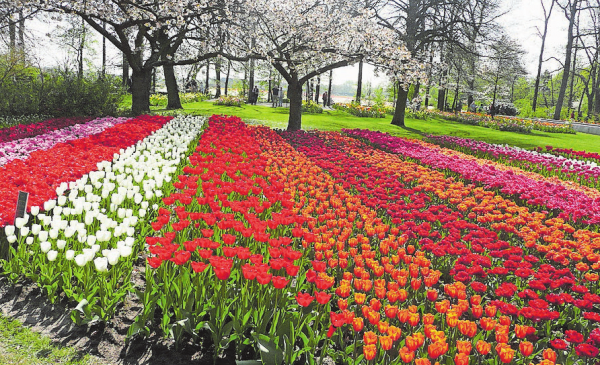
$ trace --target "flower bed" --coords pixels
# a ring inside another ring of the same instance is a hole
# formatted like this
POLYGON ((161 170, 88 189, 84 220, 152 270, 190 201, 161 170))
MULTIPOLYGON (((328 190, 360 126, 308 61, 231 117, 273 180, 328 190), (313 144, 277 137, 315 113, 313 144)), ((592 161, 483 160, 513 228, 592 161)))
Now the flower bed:
POLYGON ((56 197, 56 189, 64 182, 75 181, 85 174, 96 169, 97 163, 111 158, 122 149, 131 146, 163 126, 172 117, 158 117, 142 116, 109 128, 100 133, 76 140, 58 144, 49 149, 32 152, 27 160, 14 160, 5 165, 0 167, 0 228, 13 222, 16 204, 17 192, 21 190, 29 193, 28 209, 32 206, 41 206, 46 201, 56 197))
POLYGON ((40 150, 46 150, 58 144, 100 133, 106 129, 120 123, 126 122, 129 118, 99 118, 88 122, 67 127, 63 129, 56 130, 33 137, 15 140, 8 142, 0 143, 0 167, 13 160, 28 158, 32 152, 40 150))
POLYGON ((5 128, 28 124, 37 123, 52 118, 51 116, 43 115, 23 115, 21 116, 0 116, 0 128, 5 128))
POLYGON ((214 103, 214 105, 231 106, 241 107, 244 103, 244 102, 241 98, 237 97, 229 96, 223 95, 225 96, 220 96, 214 103))
POLYGON ((496 116, 493 120, 489 115, 478 113, 474 113, 468 112, 464 113, 432 112, 432 115, 442 119, 448 120, 470 125, 477 125, 493 129, 504 131, 509 131, 521 133, 530 133, 535 130, 552 133, 561 133, 574 134, 576 133, 570 124, 563 124, 544 122, 510 117, 496 116))
POLYGON ((414 140, 410 141, 379 132, 374 132, 362 130, 344 130, 350 135, 364 139, 380 147, 403 156, 414 159, 425 165, 433 167, 440 170, 451 171, 464 180, 481 184, 487 188, 492 189, 520 200, 525 204, 552 209, 557 216, 573 222, 585 224, 600 224, 600 196, 597 190, 576 185, 569 187, 559 181, 555 182, 542 179, 538 180, 529 177, 521 171, 488 161, 480 159, 420 141, 414 140))
POLYGON ((393 109, 385 107, 377 106, 363 106, 356 103, 336 103, 332 105, 332 108, 345 111, 352 115, 360 117, 380 118, 384 118, 388 114, 393 114, 393 109))
MULTIPOLYGON (((594 363, 600 344, 600 298, 599 293, 600 233, 542 211, 542 207, 511 200, 511 194, 497 195, 495 184, 486 188, 463 182, 458 172, 473 170, 472 178, 493 170, 502 182, 505 167, 419 141, 407 141, 370 131, 322 132, 276 132, 265 127, 248 127, 236 117, 213 116, 199 143, 183 148, 190 134, 174 135, 172 141, 183 140, 179 150, 161 155, 170 162, 162 185, 154 173, 152 147, 173 144, 165 139, 127 150, 112 164, 100 163, 100 170, 59 191, 62 200, 37 217, 50 239, 20 219, 21 232, 7 231, 11 240, 21 240, 10 270, 17 274, 20 263, 52 279, 52 259, 68 279, 71 267, 79 276, 59 285, 75 285, 81 302, 72 315, 80 324, 96 317, 110 318, 115 300, 131 287, 106 294, 126 283, 136 252, 146 259, 145 289, 136 291, 144 307, 129 330, 129 337, 157 332, 179 344, 202 341, 204 349, 210 347, 216 364, 225 352, 238 359, 261 359, 264 364, 320 363, 326 356, 345 364, 463 364, 594 363), (136 185, 147 194, 148 211, 143 216, 137 203, 136 185), (90 245, 79 237, 81 224, 97 240, 90 245), (84 263, 82 269, 62 255, 63 243, 75 251, 67 256, 84 263), (84 297, 86 283, 100 291, 92 295, 93 305, 84 297), (90 212, 72 212, 87 205, 90 212), (145 175, 157 185, 142 181, 145 175), (28 241, 29 229, 36 238, 28 241), (147 245, 140 251, 144 235, 147 245), (354 137, 370 140, 368 145, 354 137), (139 217, 136 224, 127 218, 139 217)), ((513 173, 520 184, 525 173, 513 173)), ((174 127, 165 137, 186 127, 174 127)), ((43 282, 50 291, 54 281, 43 282)))
POLYGON ((3 270, 14 280, 20 277, 25 277, 35 282, 44 289, 50 301, 54 302, 62 292, 71 302, 79 303, 70 316, 78 325, 100 320, 109 320, 126 295, 134 290, 131 281, 132 267, 145 243, 143 237, 152 230, 147 220, 157 217, 157 202, 173 190, 169 183, 172 177, 181 172, 183 156, 191 152, 189 144, 201 131, 204 119, 197 117, 178 117, 134 145, 120 151, 112 160, 105 160, 97 164, 98 169, 87 173, 75 181, 61 184, 57 189, 58 198, 43 203, 43 214, 38 207, 32 208, 31 215, 24 219, 18 219, 16 226, 7 226, 5 230, 10 244, 18 240, 18 250, 12 250, 12 259, 3 265, 3 270))
POLYGON ((546 146, 544 151, 544 149, 540 147, 534 149, 538 152, 545 152, 557 156, 562 156, 568 158, 599 163, 600 163, 600 154, 594 152, 578 151, 571 149, 565 149, 557 148, 550 146, 546 146))
POLYGON ((7 128, 0 129, 0 142, 2 143, 24 138, 29 138, 47 133, 56 130, 64 128, 81 123, 86 123, 94 118, 73 117, 75 118, 56 118, 33 124, 18 125, 7 128))
POLYGON ((583 185, 595 188, 600 188, 599 180, 600 176, 600 167, 594 162, 584 162, 548 153, 544 153, 532 151, 510 146, 490 144, 480 141, 450 136, 437 136, 429 135, 426 140, 441 146, 479 157, 499 162, 520 168, 524 170, 531 171, 542 174, 547 177, 552 176, 556 176, 563 180, 571 180, 583 185))

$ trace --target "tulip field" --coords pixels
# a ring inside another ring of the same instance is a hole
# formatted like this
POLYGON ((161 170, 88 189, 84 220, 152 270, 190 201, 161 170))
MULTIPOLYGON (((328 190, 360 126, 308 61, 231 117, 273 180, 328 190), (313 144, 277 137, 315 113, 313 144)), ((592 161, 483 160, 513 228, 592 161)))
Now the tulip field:
POLYGON ((226 355, 239 360, 261 360, 262 364, 361 364, 600 364, 600 164, 599 154, 548 147, 534 151, 447 136, 427 136, 422 140, 409 140, 370 130, 290 132, 248 125, 236 117, 142 116, 133 118, 59 119, 0 131, 0 245, 7 254, 0 271, 12 281, 27 280, 42 288, 51 304, 63 297, 70 303, 72 321, 80 325, 114 320, 127 297, 136 297, 142 308, 129 329, 128 338, 143 338, 155 332, 179 345, 208 339, 215 365, 226 355), (14 219, 17 191, 30 192, 27 215, 14 219), (143 268, 144 289, 135 288, 130 278, 134 269, 143 268))

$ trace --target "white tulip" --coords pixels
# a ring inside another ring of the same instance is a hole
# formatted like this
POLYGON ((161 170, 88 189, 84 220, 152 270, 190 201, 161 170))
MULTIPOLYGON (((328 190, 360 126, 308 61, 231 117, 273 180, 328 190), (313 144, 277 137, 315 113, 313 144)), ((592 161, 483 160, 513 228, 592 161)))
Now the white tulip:
POLYGON ((109 251, 107 256, 106 257, 108 261, 109 264, 114 266, 115 265, 117 264, 120 256, 120 251, 115 249, 109 251))
POLYGON ((64 207, 63 210, 63 215, 67 216, 72 214, 72 209, 68 207, 64 207))
POLYGON ((119 208, 117 211, 117 215, 119 219, 124 219, 126 214, 126 210, 123 208, 119 208))
POLYGON ((147 210, 149 205, 150 204, 146 201, 143 201, 140 206, 142 207, 140 208, 147 210))
POLYGON ((52 247, 51 243, 47 241, 44 241, 40 243, 40 248, 43 253, 47 253, 51 248, 52 247))
POLYGON ((118 248, 119 252, 119 255, 122 257, 129 257, 132 253, 132 248, 128 246, 123 246, 118 248))
POLYGON ((34 240, 34 238, 32 237, 27 237, 26 240, 26 244, 30 245, 33 244, 34 240))
POLYGON ((76 230, 72 227, 66 227, 64 234, 66 238, 69 238, 73 236, 76 230))
POLYGON ((49 200, 44 203, 44 210, 48 212, 49 211, 53 209, 56 205, 56 200, 49 200))
POLYGON ((77 265, 77 266, 81 267, 85 266, 88 261, 86 258, 87 257, 83 254, 78 254, 80 255, 75 256, 75 258, 74 258, 77 265))
POLYGON ((37 224, 33 224, 31 230, 32 234, 34 235, 38 235, 41 231, 41 225, 37 224))
POLYGON ((103 257, 99 257, 95 259, 94 258, 94 263, 97 270, 97 271, 102 272, 107 272, 108 270, 108 262, 107 258, 103 257))
POLYGON ((84 250, 83 248, 83 255, 85 256, 86 262, 92 261, 95 256, 95 252, 93 249, 89 248, 85 248, 84 250))
POLYGON ((58 229, 54 229, 54 228, 49 231, 49 235, 51 239, 55 239, 57 238, 59 233, 58 229))
POLYGON ((12 225, 7 225, 5 228, 5 234, 8 236, 13 235, 15 233, 15 229, 16 227, 12 225))
POLYGON ((47 257, 50 262, 51 260, 51 262, 56 260, 58 253, 58 252, 54 250, 50 250, 49 252, 48 250, 47 257))
POLYGON ((48 238, 48 231, 44 230, 39 232, 38 237, 40 241, 46 241, 48 238))
POLYGON ((53 214, 56 216, 60 216, 62 213, 63 208, 60 206, 56 206, 53 210, 53 214))
POLYGON ((63 195, 62 195, 58 197, 58 205, 60 206, 64 206, 65 202, 66 204, 67 198, 67 197, 63 195))
POLYGON ((64 249, 66 245, 66 241, 64 240, 57 240, 56 243, 57 248, 62 250, 63 249, 64 249))
POLYGON ((26 220, 23 218, 19 217, 15 219, 15 227, 20 229, 21 228, 26 224, 26 220))
POLYGON ((30 232, 30 231, 29 227, 25 226, 20 229, 20 236, 23 237, 27 237, 30 232))
POLYGON ((40 208, 39 206, 32 206, 31 209, 31 213, 33 216, 37 216, 39 214, 40 208))
POLYGON ((91 235, 87 236, 87 244, 90 246, 94 245, 96 243, 97 237, 94 235, 91 235))
POLYGON ((136 240, 132 237, 127 237, 124 242, 126 246, 132 247, 135 241, 136 240))
POLYGON ((16 242, 17 238, 15 235, 9 235, 11 236, 7 236, 7 241, 11 244, 15 242, 16 242))
POLYGON ((65 256, 66 260, 70 261, 74 259, 75 253, 75 251, 73 250, 68 250, 65 252, 65 256))

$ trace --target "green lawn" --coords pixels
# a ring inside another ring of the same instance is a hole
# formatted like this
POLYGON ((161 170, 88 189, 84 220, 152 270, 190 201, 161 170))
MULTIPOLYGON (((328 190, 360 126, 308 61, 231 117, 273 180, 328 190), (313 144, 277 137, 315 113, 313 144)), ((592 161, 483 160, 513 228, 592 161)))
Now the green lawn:
POLYGON ((10 365, 23 364, 34 365, 67 364, 80 365, 103 364, 99 360, 70 348, 52 344, 50 339, 22 326, 18 321, 8 319, 0 315, 0 365, 10 365))
MULTIPOLYGON (((431 119, 426 121, 411 119, 405 121, 406 127, 397 127, 390 124, 391 116, 384 118, 362 118, 353 116, 341 111, 326 111, 322 114, 305 114, 302 118, 302 129, 337 130, 345 128, 355 128, 376 130, 407 138, 422 138, 424 134, 449 135, 480 140, 490 143, 505 144, 531 149, 537 146, 543 147, 549 145, 562 148, 570 148, 592 152, 600 152, 600 136, 579 133, 575 135, 535 131, 531 134, 524 134, 500 131, 482 127, 462 124, 443 120, 431 119)), ((198 102, 183 105, 185 109, 181 112, 205 115, 219 114, 234 115, 252 123, 259 123, 275 128, 286 128, 288 117, 287 108, 273 108, 265 106, 246 105, 241 107, 234 107, 216 106, 209 102, 198 102)), ((165 109, 153 108, 154 111, 161 112, 165 109)))

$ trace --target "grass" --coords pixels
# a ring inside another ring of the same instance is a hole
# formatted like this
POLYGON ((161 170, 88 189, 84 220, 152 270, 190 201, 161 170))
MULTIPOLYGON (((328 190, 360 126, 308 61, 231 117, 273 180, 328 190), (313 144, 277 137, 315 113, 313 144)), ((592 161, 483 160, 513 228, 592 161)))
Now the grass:
MULTIPOLYGON (((442 135, 449 135, 485 141, 489 143, 504 144, 530 149, 537 147, 544 147, 548 145, 560 148, 570 148, 592 152, 600 152, 600 136, 581 133, 574 135, 569 134, 547 133, 538 131, 528 134, 500 131, 482 127, 468 125, 437 119, 422 120, 406 119, 404 127, 397 127, 390 124, 391 116, 384 118, 364 118, 356 117, 339 110, 327 110, 322 114, 305 114, 302 118, 302 129, 334 130, 338 131, 344 128, 355 128, 375 130, 389 133, 396 136, 421 139, 425 134, 442 135)), ((273 128, 287 128, 288 109, 263 106, 246 105, 239 107, 216 106, 211 102, 201 102, 185 104, 182 112, 203 115, 221 114, 235 115, 251 123, 257 124, 263 124, 273 128)), ((161 112, 166 109, 153 108, 153 111, 161 112)), ((127 105, 126 101, 123 106, 127 105)))
POLYGON ((37 365, 64 364, 81 365, 102 364, 99 361, 86 354, 83 354, 72 348, 53 344, 49 338, 41 335, 23 326, 17 321, 0 316, 0 351, 0 365, 13 365, 20 364, 37 365))

